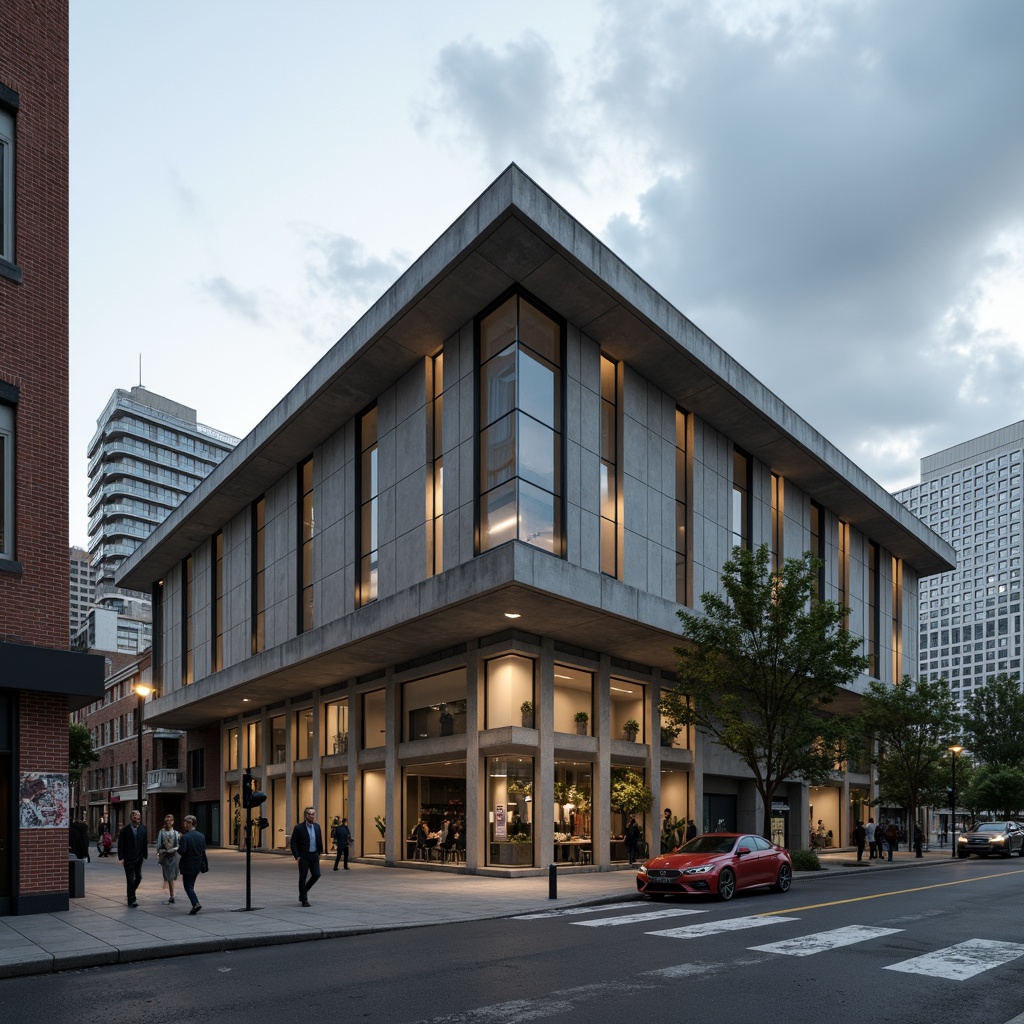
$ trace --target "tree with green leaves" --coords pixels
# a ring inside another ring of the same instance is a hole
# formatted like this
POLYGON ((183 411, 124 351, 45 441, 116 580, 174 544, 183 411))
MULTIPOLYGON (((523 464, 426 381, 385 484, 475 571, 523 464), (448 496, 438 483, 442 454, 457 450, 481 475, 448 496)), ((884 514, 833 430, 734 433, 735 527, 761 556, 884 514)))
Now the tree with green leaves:
MULTIPOLYGON (((99 756, 93 748, 89 729, 83 724, 71 722, 69 726, 69 781, 73 789, 77 787, 83 775, 90 765, 99 760, 99 756)), ((80 804, 80 800, 75 801, 80 804)))
POLYGON ((1024 764, 1024 699, 1019 680, 1003 673, 994 677, 965 700, 963 719, 964 744, 981 764, 996 768, 1010 767, 1024 764))
POLYGON ((959 803, 975 812, 981 811, 994 814, 1011 820, 1024 806, 1024 769, 1018 767, 983 765, 976 769, 969 783, 962 788, 958 784, 959 803))
POLYGON ((611 775, 610 804, 612 810, 621 813, 624 821, 631 815, 648 813, 653 805, 653 793, 645 784, 641 774, 631 769, 623 768, 613 768, 611 775))
POLYGON ((879 795, 883 801, 907 808, 911 828, 916 827, 916 814, 918 807, 945 803, 947 787, 951 780, 949 747, 961 730, 958 709, 945 680, 932 682, 922 679, 916 682, 909 676, 904 676, 901 683, 894 685, 872 681, 862 703, 861 726, 866 737, 877 739, 876 763, 879 795))
POLYGON ((677 656, 677 685, 663 695, 659 709, 672 725, 695 725, 738 756, 751 771, 763 808, 763 835, 769 838, 772 797, 785 780, 798 778, 814 784, 834 775, 837 762, 843 761, 848 722, 827 712, 838 688, 848 684, 867 668, 868 660, 857 653, 861 642, 843 627, 848 610, 835 602, 816 598, 820 562, 809 553, 786 560, 781 570, 772 571, 767 544, 752 551, 737 546, 721 569, 722 593, 704 593, 701 598, 704 615, 679 610, 685 644, 672 648, 677 656))

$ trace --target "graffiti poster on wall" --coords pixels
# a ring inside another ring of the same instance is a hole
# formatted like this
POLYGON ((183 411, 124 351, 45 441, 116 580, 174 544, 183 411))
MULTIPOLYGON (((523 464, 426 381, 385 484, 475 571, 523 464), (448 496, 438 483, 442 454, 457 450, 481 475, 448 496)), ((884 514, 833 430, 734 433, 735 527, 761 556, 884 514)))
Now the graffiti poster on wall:
POLYGON ((70 825, 69 804, 69 788, 68 775, 59 773, 23 772, 20 778, 20 827, 24 829, 39 828, 66 828, 70 825))

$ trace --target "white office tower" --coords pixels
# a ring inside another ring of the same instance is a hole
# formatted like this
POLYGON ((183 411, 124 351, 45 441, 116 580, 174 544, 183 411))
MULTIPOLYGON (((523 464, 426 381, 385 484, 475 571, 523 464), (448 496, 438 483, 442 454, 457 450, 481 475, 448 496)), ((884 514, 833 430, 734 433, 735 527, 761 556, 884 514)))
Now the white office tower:
POLYGON ((98 428, 89 445, 89 555, 96 574, 95 604, 137 617, 140 613, 113 584, 115 570, 192 490, 239 443, 236 437, 197 422, 196 410, 136 386, 129 391, 116 389, 97 421, 98 428))
POLYGON ((897 492, 894 496, 958 550, 957 569, 920 580, 920 627, 919 670, 921 678, 949 680, 951 691, 961 702, 999 673, 1021 679, 1021 511, 1024 420, 921 459, 921 483, 897 492))
POLYGON ((69 638, 73 639, 85 623, 88 612, 94 603, 95 581, 95 571, 91 564, 88 552, 82 548, 73 545, 69 550, 70 575, 69 596, 69 638))

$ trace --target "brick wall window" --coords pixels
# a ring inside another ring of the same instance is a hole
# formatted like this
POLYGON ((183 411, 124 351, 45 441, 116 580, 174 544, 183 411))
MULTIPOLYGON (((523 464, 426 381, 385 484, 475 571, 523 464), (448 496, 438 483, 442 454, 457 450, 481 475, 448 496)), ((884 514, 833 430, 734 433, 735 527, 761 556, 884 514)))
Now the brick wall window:
POLYGON ((0 401, 0 559, 14 560, 14 490, 15 468, 15 427, 14 407, 0 401))
POLYGON ((18 95, 0 86, 0 258, 10 264, 15 263, 14 234, 14 170, 15 114, 18 95))

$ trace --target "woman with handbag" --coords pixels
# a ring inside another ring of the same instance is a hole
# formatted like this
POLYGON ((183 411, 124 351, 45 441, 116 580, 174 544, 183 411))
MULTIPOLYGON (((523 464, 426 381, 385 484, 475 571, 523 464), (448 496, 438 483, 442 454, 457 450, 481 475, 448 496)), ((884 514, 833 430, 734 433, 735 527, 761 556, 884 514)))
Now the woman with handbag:
POLYGON ((191 904, 190 915, 198 913, 202 908, 195 892, 195 884, 198 874, 208 872, 205 838, 197 829, 197 818, 188 814, 184 819, 185 832, 181 835, 178 847, 180 860, 179 865, 183 886, 191 904))
POLYGON ((174 882, 179 878, 178 851, 178 845, 181 834, 174 828, 174 817, 168 813, 164 820, 164 828, 160 830, 157 839, 157 854, 163 877, 169 896, 167 903, 174 904, 174 882))

